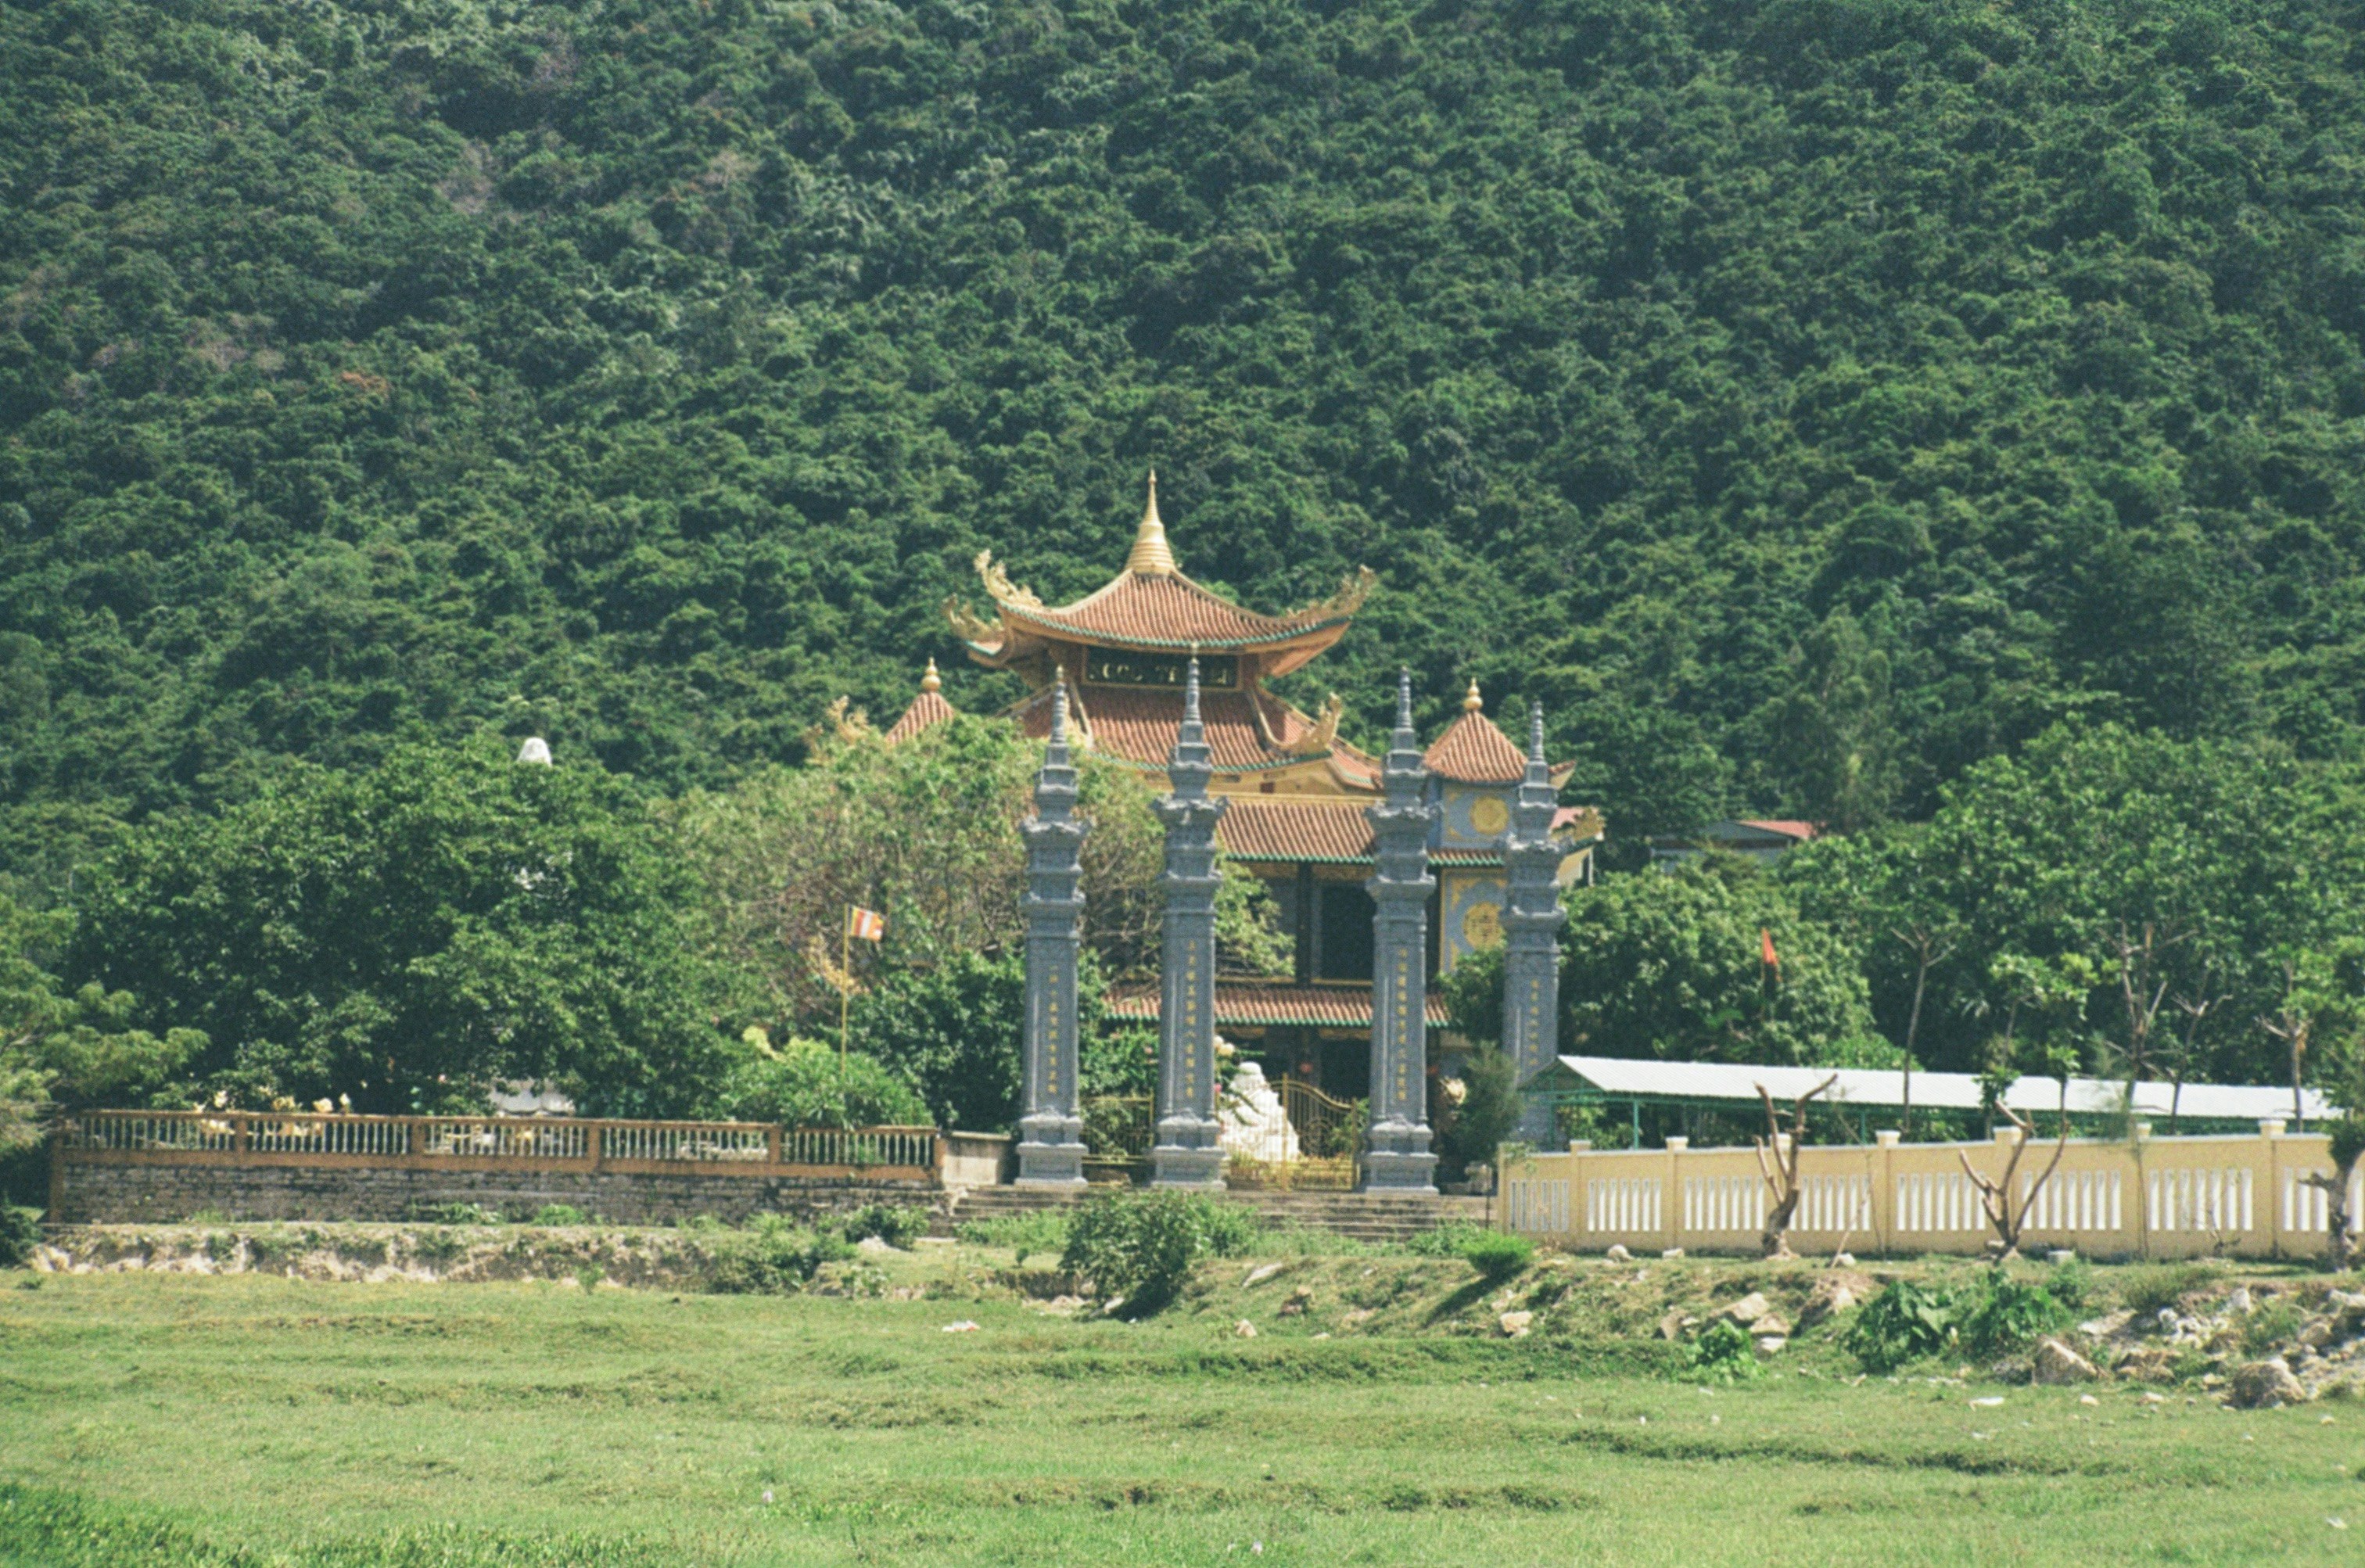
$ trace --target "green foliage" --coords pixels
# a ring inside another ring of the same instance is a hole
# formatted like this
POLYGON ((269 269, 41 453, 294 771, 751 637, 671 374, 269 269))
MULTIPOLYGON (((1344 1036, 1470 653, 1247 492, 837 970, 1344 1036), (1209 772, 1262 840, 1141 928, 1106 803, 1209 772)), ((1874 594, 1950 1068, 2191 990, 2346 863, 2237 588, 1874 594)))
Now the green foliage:
POLYGON ((1299 693, 1346 692, 1353 739, 1385 722, 1387 667, 1408 657, 1432 732, 1467 674, 1548 703, 1559 744, 1621 835, 1690 825, 1743 802, 1844 824, 1923 812, 1939 785, 2073 711, 2189 735, 2257 729, 2316 760, 2357 750, 2364 309, 2354 232, 2365 93, 2347 62, 2354 18, 2333 0, 2225 7, 1527 4, 1093 7, 375 6, 94 3, 2 12, 0 441, 0 857, 30 887, 62 886, 128 819, 249 795, 288 756, 362 767, 414 730, 537 732, 667 790, 718 786, 797 752, 832 695, 895 711, 932 651, 958 706, 991 711, 1014 682, 960 666, 935 609, 990 544, 1055 601, 1106 578, 1152 460, 1185 561, 1269 609, 1304 600, 1366 560, 1388 588, 1299 693))
POLYGON ((41 1239, 42 1211, 30 1207, 0 1203, 0 1268, 14 1268, 23 1263, 41 1239))
POLYGON ((1047 1210, 999 1215, 962 1222, 956 1226, 956 1239, 973 1245, 1014 1249, 1022 1264, 1029 1254, 1043 1252, 1060 1254, 1067 1245, 1070 1226, 1066 1214, 1047 1210))
POLYGON ((1504 1025, 1503 998, 1505 948, 1498 943, 1466 952, 1442 978, 1440 986, 1447 1007, 1449 1030, 1474 1045, 1501 1044, 1504 1025))
POLYGON ((1958 1317, 1962 1341, 1975 1355, 1990 1356, 2021 1349, 2043 1335, 2057 1332, 2071 1322, 2070 1305, 2054 1294, 2050 1281, 2040 1282, 2016 1281, 2000 1271, 1991 1273, 1983 1289, 1965 1305, 1958 1317))
POLYGON ((2264 1357, 2283 1351, 2306 1323, 2306 1313, 2298 1301, 2287 1294, 2259 1303, 2243 1317, 2239 1327, 2243 1349, 2250 1357, 2264 1357))
POLYGON ((790 1127, 854 1127, 928 1123, 930 1109, 908 1079, 863 1052, 848 1052, 843 1058, 835 1044, 792 1037, 776 1049, 762 1042, 759 1031, 755 1039, 743 1039, 713 1092, 712 1113, 724 1119, 773 1123, 790 1127))
MULTIPOLYGON (((950 951, 927 967, 891 971, 853 1003, 852 1026, 855 1045, 913 1083, 936 1125, 947 1128, 998 1132, 1014 1125, 1019 1105, 1019 1068, 1024 1024, 1025 985, 1023 957, 1015 952, 1001 958, 950 951)), ((1097 988, 1082 986, 1080 1027, 1090 1029, 1098 1023, 1097 988)))
POLYGON ((2207 1261, 2179 1262, 2142 1265, 2126 1269, 2118 1277, 2120 1303, 2139 1319, 2153 1318, 2162 1308, 2180 1307, 2185 1298, 2196 1291, 2204 1290, 2222 1276, 2222 1269, 2207 1261))
POLYGON ((1533 1258, 1534 1245, 1527 1237, 1506 1232, 1485 1230, 1466 1239, 1457 1250, 1460 1256, 1486 1279, 1497 1280, 1518 1272, 1527 1267, 1533 1258))
POLYGON ((837 1226, 846 1240, 854 1244, 874 1236, 899 1249, 909 1250, 927 1230, 929 1220, 928 1210, 917 1206, 871 1204, 844 1215, 837 1226))
POLYGON ((540 1226, 577 1226, 588 1223, 588 1217, 582 1210, 573 1205, 562 1204, 548 1204, 541 1206, 533 1212, 529 1223, 540 1226))
POLYGON ((499 1226, 505 1221, 499 1208, 473 1203, 451 1203, 432 1204, 413 1202, 405 1208, 405 1219, 411 1223, 443 1226, 499 1226))
POLYGON ((1763 1370, 1750 1334, 1730 1319, 1719 1317, 1682 1348, 1683 1374, 1687 1379, 1729 1384, 1758 1378, 1763 1370))
POLYGON ((344 773, 293 767, 222 816, 161 819, 128 835, 90 878, 63 969, 86 983, 139 989, 126 1021, 152 1030, 194 1026, 208 1042, 187 1068, 200 1092, 226 1092, 240 1102, 346 1096, 363 1112, 476 1107, 499 1080, 555 1081, 588 1114, 663 1115, 693 1110, 724 1046, 709 1010, 721 1003, 720 978, 695 958, 689 913, 700 890, 621 784, 586 757, 551 767, 517 765, 501 746, 399 746, 375 767, 344 773))
POLYGON ((1517 1130, 1522 1112, 1514 1060, 1497 1045, 1481 1045, 1465 1058, 1460 1075, 1464 1095, 1438 1128, 1440 1152, 1467 1167, 1491 1165, 1498 1145, 1517 1130))
POLYGON ((1564 1049, 1595 1054, 1779 1063, 1820 1064, 1835 1049, 1873 1033, 1864 980, 1848 950, 1828 928, 1801 916, 1787 890, 1743 861, 1711 857, 1668 873, 1609 878, 1568 894, 1570 919, 1563 938, 1564 1049), (1777 972, 1762 963, 1763 936, 1771 931, 1780 962, 1777 972))
POLYGON ((1255 1235, 1255 1218, 1245 1210, 1196 1193, 1150 1193, 1119 1194, 1083 1204, 1070 1217, 1060 1267, 1089 1281, 1104 1296, 1125 1298, 1128 1316, 1154 1314, 1174 1299, 1194 1265, 1204 1258, 1235 1256, 1244 1250, 1255 1235))
POLYGON ((1887 1372, 1950 1346, 1957 1338, 1957 1304, 1953 1293, 1901 1280, 1891 1282, 1858 1311, 1843 1339, 1843 1346, 1870 1372, 1887 1372))
POLYGON ((722 1233, 713 1244, 707 1264, 703 1287, 712 1294, 790 1294, 801 1289, 824 1264, 853 1258, 855 1250, 837 1231, 807 1231, 778 1215, 760 1215, 740 1231, 722 1233))
POLYGON ((2352 1109, 2328 1123, 2328 1155, 2337 1173, 2344 1177, 2353 1170, 2360 1159, 2365 1159, 2365 1112, 2352 1109))
POLYGON ((2045 1282, 2045 1289, 2066 1307, 2074 1310, 2084 1307, 2092 1296, 2095 1279, 2092 1266, 2081 1259, 2073 1259, 2050 1270, 2045 1282))
POLYGON ((1463 1256, 1467 1249, 1496 1234, 1490 1227, 1474 1222, 1456 1219, 1445 1221, 1427 1230, 1417 1232, 1405 1242, 1406 1249, 1416 1256, 1442 1258, 1463 1256))

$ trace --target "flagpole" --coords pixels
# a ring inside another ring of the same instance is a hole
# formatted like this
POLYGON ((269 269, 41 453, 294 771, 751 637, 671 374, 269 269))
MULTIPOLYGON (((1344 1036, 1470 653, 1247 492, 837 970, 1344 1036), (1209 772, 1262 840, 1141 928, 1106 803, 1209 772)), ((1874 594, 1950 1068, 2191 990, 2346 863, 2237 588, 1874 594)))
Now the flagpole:
POLYGON ((839 987, 841 997, 841 1084, 843 1089, 848 1071, 848 1019, 851 990, 850 943, 854 914, 854 906, 848 906, 842 929, 841 983, 839 987))

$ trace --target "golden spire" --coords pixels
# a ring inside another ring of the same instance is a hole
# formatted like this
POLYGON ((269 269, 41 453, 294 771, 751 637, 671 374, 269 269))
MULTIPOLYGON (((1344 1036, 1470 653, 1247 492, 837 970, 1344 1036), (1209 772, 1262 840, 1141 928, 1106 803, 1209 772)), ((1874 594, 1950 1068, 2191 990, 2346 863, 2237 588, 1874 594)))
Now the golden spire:
POLYGON ((921 683, 921 689, 925 692, 936 692, 940 690, 942 683, 936 661, 931 657, 927 663, 926 669, 921 683))
POLYGON ((1138 532, 1126 564, 1127 572, 1148 575, 1177 575, 1179 566, 1169 546, 1158 509, 1155 474, 1153 469, 1149 475, 1147 504, 1138 532))
POLYGON ((1476 680, 1473 678, 1470 682, 1463 701, 1463 709, 1468 712, 1477 712, 1483 708, 1483 701, 1476 680))

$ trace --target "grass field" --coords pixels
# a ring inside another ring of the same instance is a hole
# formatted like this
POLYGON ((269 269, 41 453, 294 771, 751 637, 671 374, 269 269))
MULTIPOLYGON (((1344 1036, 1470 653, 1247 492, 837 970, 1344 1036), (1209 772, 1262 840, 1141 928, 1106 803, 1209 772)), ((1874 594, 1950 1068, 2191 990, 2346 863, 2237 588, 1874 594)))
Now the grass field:
MULTIPOLYGON (((1833 1348, 1805 1342, 1762 1381, 1709 1392, 1652 1368, 1653 1347, 1421 1331, 1381 1316, 1329 1338, 1336 1314, 1278 1315, 1291 1275, 1246 1291, 1242 1266, 1160 1318, 1138 1325, 1055 1317, 1013 1295, 974 1292, 978 1257, 896 1257, 891 1273, 947 1293, 920 1301, 726 1297, 529 1283, 354 1285, 244 1277, 0 1275, 0 1564, 956 1563, 1647 1563, 2331 1562, 2365 1561, 2365 1410, 2354 1404, 2236 1413, 2179 1392, 2151 1406, 2133 1388, 2014 1388, 1922 1375, 1862 1381, 1833 1348)), ((1414 1295, 1458 1261, 1296 1259, 1306 1277, 1414 1295)))

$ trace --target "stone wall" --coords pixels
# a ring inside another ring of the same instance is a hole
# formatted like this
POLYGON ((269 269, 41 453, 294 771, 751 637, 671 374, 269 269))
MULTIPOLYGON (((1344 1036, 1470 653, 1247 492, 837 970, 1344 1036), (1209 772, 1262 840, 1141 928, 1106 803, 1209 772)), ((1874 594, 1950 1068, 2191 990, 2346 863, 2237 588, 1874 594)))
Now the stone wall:
POLYGON ((230 1220, 400 1221, 439 1205, 470 1204, 516 1213, 563 1203, 612 1224, 667 1224, 704 1215, 733 1224, 764 1211, 804 1217, 880 1203, 936 1208, 942 1193, 925 1183, 757 1176, 718 1171, 647 1174, 566 1171, 454 1171, 390 1168, 326 1168, 158 1163, 110 1164, 73 1160, 56 1167, 50 1221, 56 1224, 174 1223, 201 1211, 216 1211, 230 1220))

